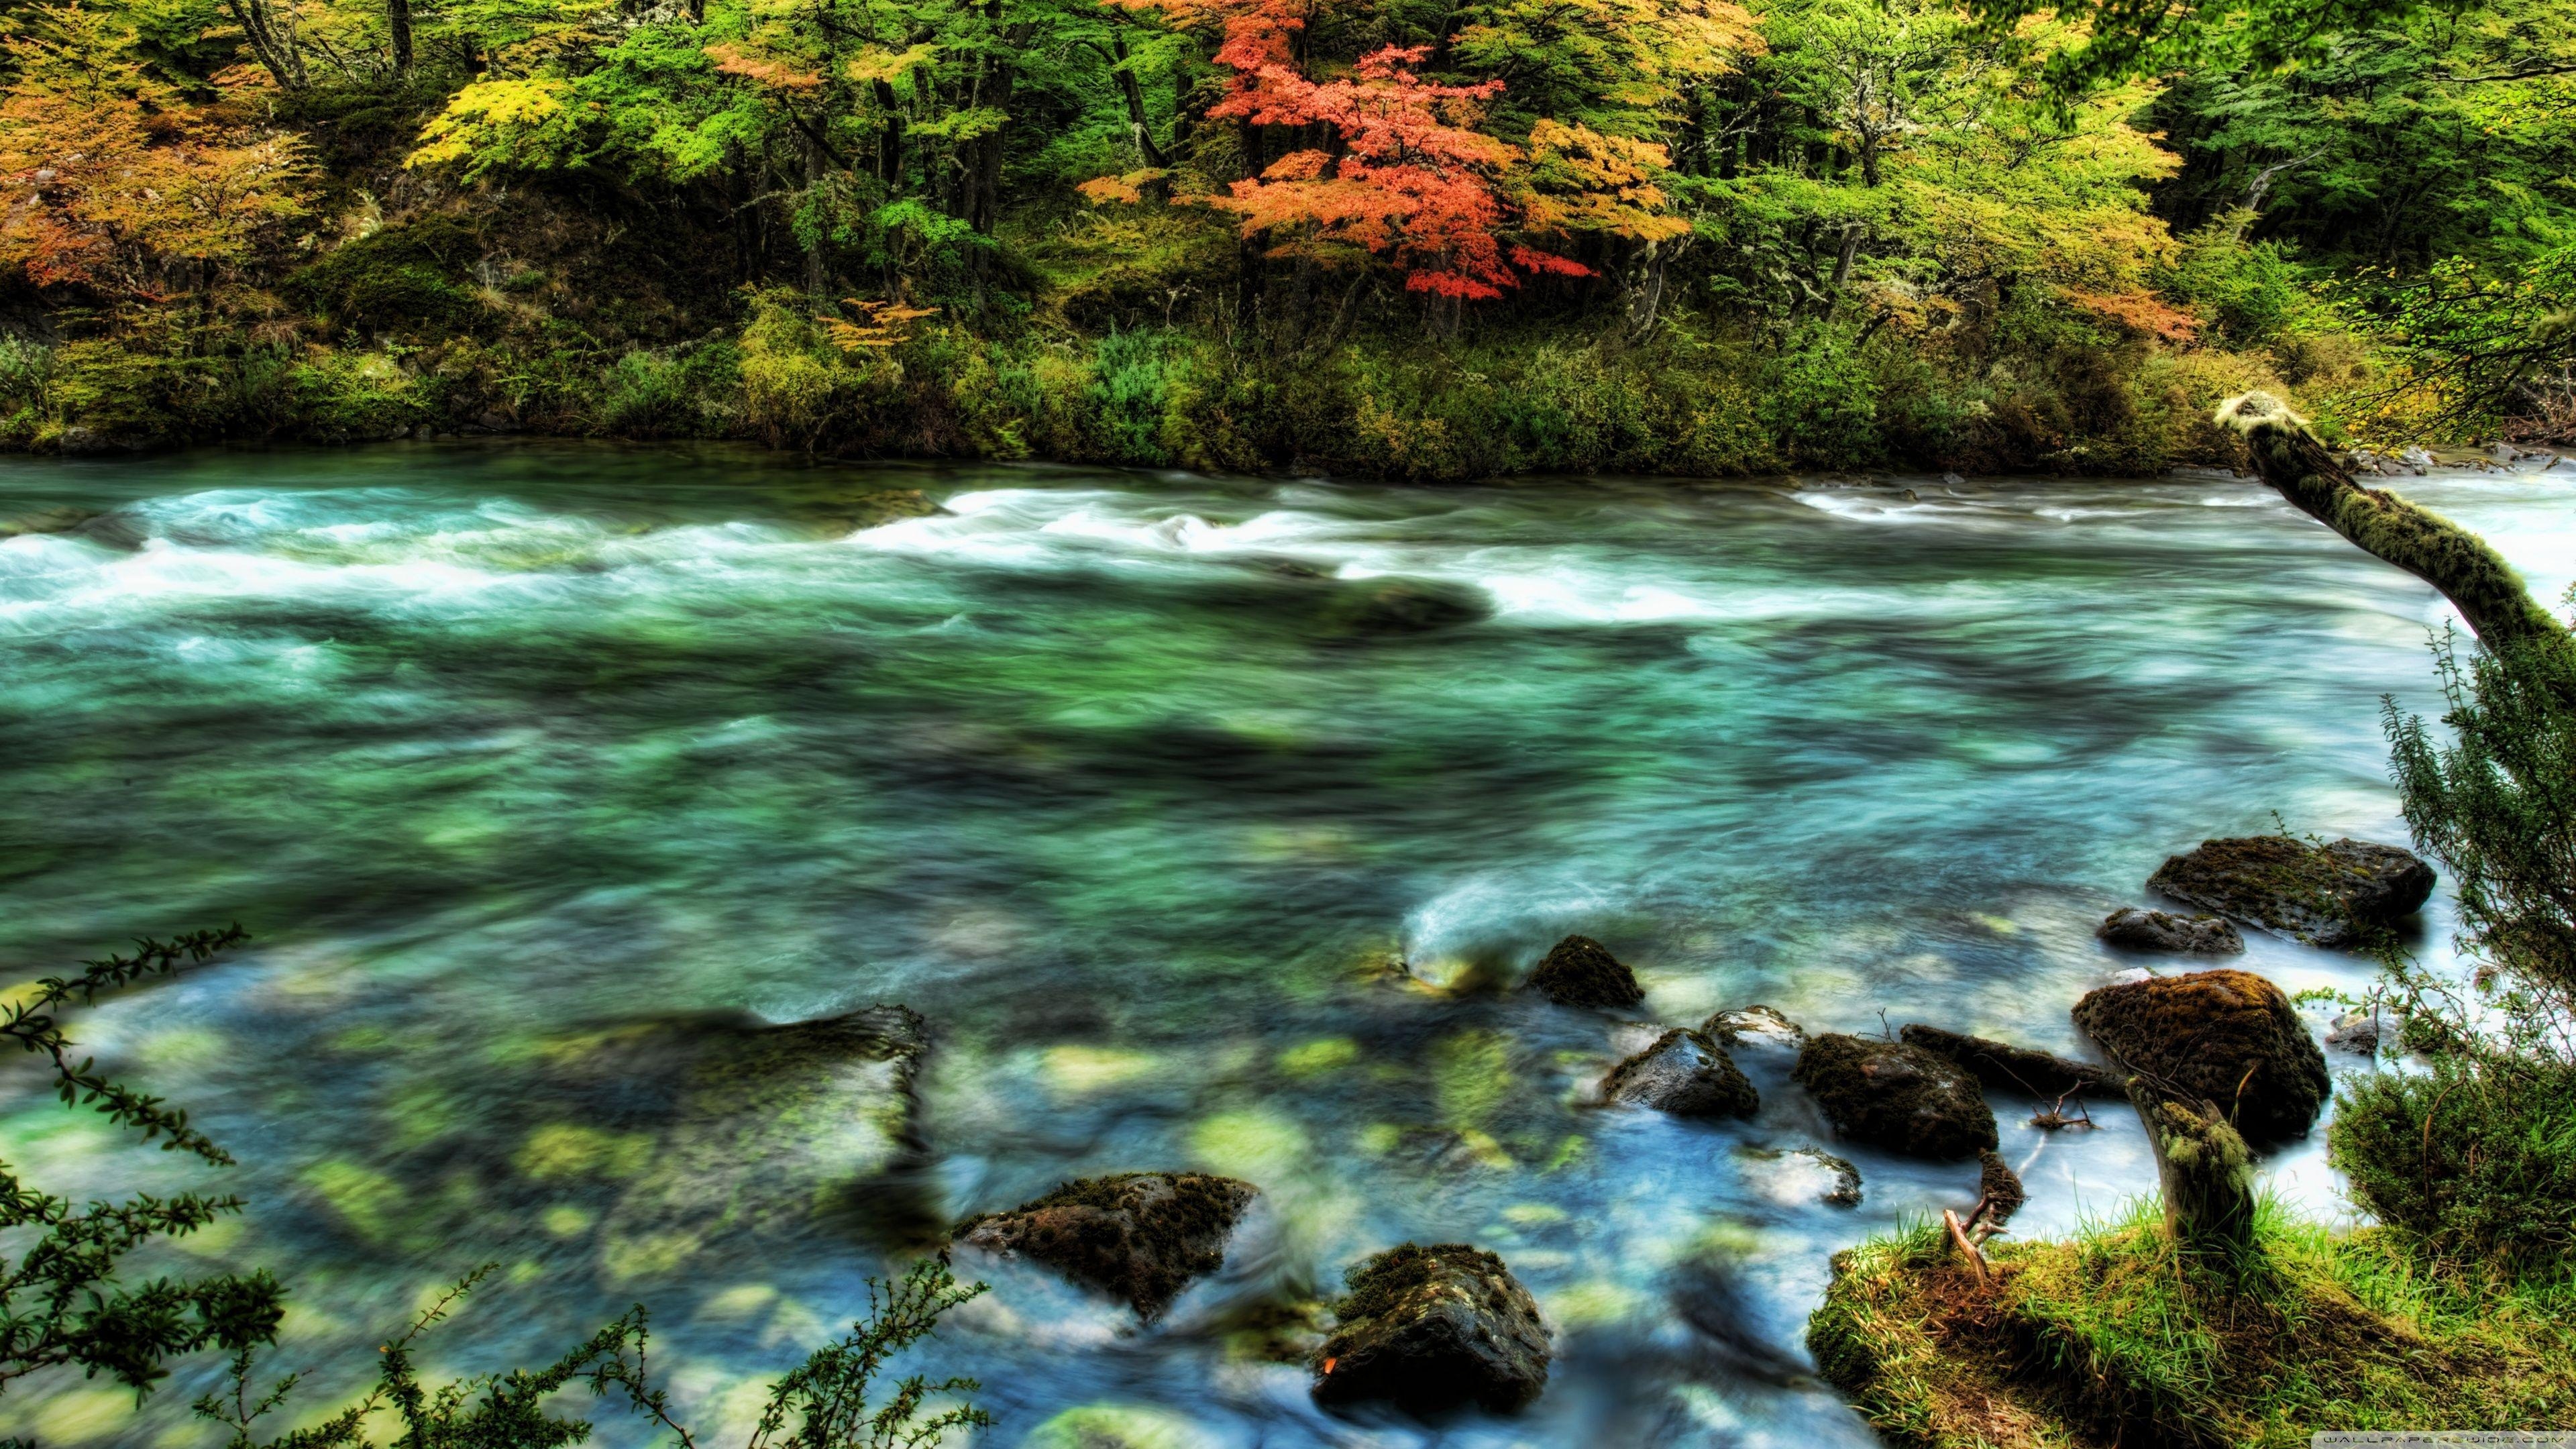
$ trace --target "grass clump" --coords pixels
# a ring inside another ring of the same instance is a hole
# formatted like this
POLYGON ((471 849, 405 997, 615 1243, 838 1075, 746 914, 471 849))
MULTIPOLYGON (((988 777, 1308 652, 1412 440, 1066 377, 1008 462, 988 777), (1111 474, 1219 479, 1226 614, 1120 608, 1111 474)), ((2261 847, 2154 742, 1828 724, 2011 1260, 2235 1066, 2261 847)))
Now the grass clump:
POLYGON ((1936 1225, 1923 1225, 1842 1253, 1808 1341, 1821 1369, 1891 1441, 1935 1446, 2298 1445, 2319 1429, 2576 1428, 2576 1278, 2500 1289, 2429 1269, 2400 1235, 2377 1229, 2341 1234, 2294 1221, 2267 1202, 2256 1225, 2263 1252, 2243 1271, 2222 1271, 2176 1253, 2151 1202, 2065 1242, 2006 1245, 1995 1252, 1995 1283, 1982 1286, 1936 1225))

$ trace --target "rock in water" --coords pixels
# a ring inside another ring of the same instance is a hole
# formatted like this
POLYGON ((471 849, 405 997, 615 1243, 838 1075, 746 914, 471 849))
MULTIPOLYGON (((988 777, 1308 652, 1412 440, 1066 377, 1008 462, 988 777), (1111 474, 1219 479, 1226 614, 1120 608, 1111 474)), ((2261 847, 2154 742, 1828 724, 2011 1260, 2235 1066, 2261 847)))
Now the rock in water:
POLYGON ((2328 1046, 2366 1056, 2375 1055, 2382 1035, 2382 1025, 2377 1012, 2355 1011, 2340 1015, 2331 1023, 2324 1039, 2328 1046))
POLYGON ((0 539, 32 534, 56 534, 70 532, 100 515, 97 510, 67 505, 58 505, 0 517, 0 539))
POLYGON ((1940 1159, 1962 1158, 1999 1144, 1995 1120, 1975 1080, 1963 1067, 1938 1054, 1900 1042, 1827 1033, 1808 1040, 1793 1072, 1794 1079, 1813 1093, 1840 1135, 1911 1155, 1940 1159))
POLYGON ((2215 915, 2187 916, 2149 909, 2123 908, 2107 916, 2095 933, 2105 943, 2121 949, 2182 954, 2226 955, 2242 953, 2245 948, 2242 936, 2230 921, 2215 915))
POLYGON ((1967 1069, 1986 1086, 2051 1098, 2078 1092, 2117 1095, 2120 1089, 2112 1074, 2099 1067, 2042 1052, 1920 1024, 1910 1024, 1899 1030, 1900 1041, 1939 1054, 1967 1069))
POLYGON ((1545 1385, 1550 1359, 1548 1335, 1535 1302, 1497 1255, 1461 1243, 1422 1247, 1409 1243, 1376 1255, 1348 1274, 1348 1293, 1335 1308, 1340 1324, 1318 1352, 1314 1395, 1320 1403, 1386 1401, 1415 1412, 1430 1412, 1472 1402, 1496 1412, 1518 1409, 1538 1397, 1545 1385))
POLYGON ((1131 1173, 1071 1182, 1012 1211, 981 1215, 958 1226, 956 1240, 1002 1255, 1024 1255, 1126 1300, 1146 1320, 1158 1316, 1191 1282, 1221 1266, 1228 1237, 1259 1189, 1241 1180, 1194 1173, 1131 1173))
POLYGON ((1598 941, 1574 934, 1557 943, 1525 983, 1560 1005, 1607 1008, 1631 1006, 1643 1002, 1644 994, 1630 969, 1610 954, 1598 941))
POLYGON ((2241 970, 2223 968, 2097 988, 2074 1007, 2074 1021, 2124 1069, 2146 1078, 2159 1095, 2211 1102, 2249 1143, 2264 1145, 2306 1132, 2331 1088, 2323 1057, 2286 996, 2270 981, 2241 970))
POLYGON ((1749 1049, 1765 1060, 1792 1061, 1808 1039, 1800 1026, 1766 1004, 1716 1012, 1701 1025, 1700 1031, 1731 1054, 1749 1049))
POLYGON ((2282 835, 2208 840, 2193 852, 2168 858, 2148 883, 2150 889, 2248 925, 2312 945, 2341 949, 2358 945, 2375 928, 2384 927, 2415 913, 2429 896, 2436 879, 2429 865, 2402 848, 2343 839, 2318 847, 2282 835))
POLYGON ((1600 1087, 1606 1100, 1648 1107, 1674 1115, 1751 1117, 1759 1105, 1756 1089, 1720 1047, 1700 1032, 1677 1029, 1667 1032, 1648 1048, 1619 1063, 1604 1078, 1600 1087))
POLYGON ((592 1054, 584 1071, 673 1082, 669 1115, 646 1157, 647 1166, 608 1214, 600 1233, 603 1264, 615 1278, 671 1271, 729 1233, 798 1229, 818 1217, 847 1209, 860 1187, 886 1184, 921 1155, 913 1080, 928 1039, 923 1018, 901 1006, 879 1006, 808 1022, 774 1026, 748 1017, 683 1019, 645 1024, 592 1054))
POLYGON ((1382 578, 1357 581, 1337 588, 1318 614, 1318 623, 1330 636, 1357 637, 1424 633, 1480 621, 1492 615, 1492 602, 1482 591, 1471 586, 1433 579, 1382 578))
POLYGON ((1857 1207, 1863 1202, 1863 1182, 1857 1167, 1846 1159, 1813 1147, 1794 1148, 1794 1155, 1807 1157, 1835 1174, 1835 1186, 1819 1196, 1825 1204, 1844 1207, 1857 1207))
POLYGON ((2020 1178, 1996 1150, 1987 1149, 1978 1154, 1980 1165, 1980 1197, 1986 1221, 1997 1227, 2003 1226, 2027 1201, 2027 1195, 2020 1178))

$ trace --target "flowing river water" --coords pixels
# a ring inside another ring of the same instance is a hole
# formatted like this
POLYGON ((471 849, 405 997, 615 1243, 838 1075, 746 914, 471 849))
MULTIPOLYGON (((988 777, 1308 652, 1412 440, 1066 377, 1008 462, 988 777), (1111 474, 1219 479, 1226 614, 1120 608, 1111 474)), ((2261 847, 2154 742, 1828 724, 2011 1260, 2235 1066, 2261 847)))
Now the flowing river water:
MULTIPOLYGON (((932 1225, 1105 1170, 1203 1168, 1265 1189, 1226 1266, 1152 1325, 1024 1264, 960 1257, 994 1291, 955 1314, 917 1363, 982 1378, 993 1446, 1862 1445, 1872 1436, 1806 1362, 1801 1333, 1839 1247, 1975 1197, 1975 1171, 1840 1145, 1774 1062, 1747 1062, 1765 1096, 1755 1120, 1709 1125, 1595 1104, 1590 1084, 1651 1029, 1762 1001, 1817 1030, 1922 1021, 2076 1051, 2068 1006, 2124 968, 2090 933, 2171 852, 2211 835, 2290 830, 2400 841, 2378 712, 2435 705, 2436 597, 2241 480, 1564 482, 1440 489, 1044 469, 796 466, 737 451, 397 444, 373 449, 0 465, 0 515, 40 526, 0 544, 0 961, 21 981, 147 933, 240 920, 250 948, 76 1016, 103 1065, 182 1105, 241 1161, 225 1174, 138 1147, 54 1103, 25 1061, 0 1076, 4 1160, 57 1191, 230 1189, 251 1206, 169 1263, 276 1267, 295 1289, 273 1371, 302 1371, 308 1417, 373 1372, 373 1348, 446 1281, 500 1265, 424 1353, 449 1374, 544 1358, 638 1300, 654 1311, 656 1369, 708 1444, 738 1442, 766 1379, 833 1334, 932 1225), (1412 1238, 1497 1250, 1542 1303, 1558 1353, 1547 1395, 1516 1419, 1329 1416, 1309 1402, 1295 1318, 1364 1254, 1412 1238), (739 1112, 671 1125, 671 1070, 617 1046, 824 1016, 899 1002, 928 1022, 911 1151, 888 1168, 883 1073, 816 1098, 795 1062, 741 1066, 739 1112), (1649 987, 1634 1013, 1574 1012, 1504 988, 1560 936, 1606 941, 1649 987), (1809 1144, 1859 1165, 1862 1206, 1823 1205, 1809 1144), (945 510, 881 523, 883 489, 917 489, 945 510)), ((2133 1117, 2051 1137, 1999 1095, 2005 1150, 2030 1185, 2026 1234, 2116 1215, 2153 1180, 2133 1117)), ((2403 491, 2483 531, 2552 598, 2576 576, 2576 470, 2404 479, 2403 491)), ((213 1437, 186 1412, 217 1366, 191 1363, 143 1409, 105 1383, 35 1378, 0 1398, 0 1434, 173 1449, 213 1437)), ((2362 990, 2367 963, 2258 938, 2244 962, 2293 990, 2362 990)), ((2347 1214, 2316 1137, 2270 1160, 2272 1186, 2310 1213, 2347 1214)), ((596 1443, 644 1444, 642 1425, 604 1407, 596 1443)), ((2448 957, 2447 886, 2418 947, 2448 957)))

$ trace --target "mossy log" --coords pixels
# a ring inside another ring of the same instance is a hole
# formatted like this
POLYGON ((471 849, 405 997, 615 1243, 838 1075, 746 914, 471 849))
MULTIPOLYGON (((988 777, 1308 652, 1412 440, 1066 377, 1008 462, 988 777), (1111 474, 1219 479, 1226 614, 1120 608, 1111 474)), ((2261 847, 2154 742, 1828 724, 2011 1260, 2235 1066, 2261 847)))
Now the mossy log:
POLYGON ((2576 639, 2528 590, 2516 572, 2478 535, 2387 491, 2362 486, 2333 457, 2302 418, 2273 396, 2257 391, 2227 400, 2217 411, 2216 422, 2244 434, 2258 475, 2289 501, 2365 551, 2428 582, 2456 605, 2476 635, 2491 651, 2522 643, 2576 652, 2576 639))
POLYGON ((2129 1083, 2129 1096, 2146 1126, 2157 1164, 2167 1230, 2182 1251, 2236 1262, 2256 1253, 2250 1148, 2214 1104, 2162 1093, 2135 1077, 2129 1083))

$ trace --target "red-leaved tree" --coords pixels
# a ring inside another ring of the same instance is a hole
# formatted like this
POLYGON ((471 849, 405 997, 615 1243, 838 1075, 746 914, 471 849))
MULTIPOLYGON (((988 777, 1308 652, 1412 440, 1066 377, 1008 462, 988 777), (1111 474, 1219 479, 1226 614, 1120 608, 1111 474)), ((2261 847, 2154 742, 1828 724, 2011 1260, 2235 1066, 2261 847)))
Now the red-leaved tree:
MULTIPOLYGON (((1331 137, 1330 149, 1298 149, 1204 203, 1241 215, 1246 238, 1268 238, 1278 253, 1340 260, 1356 250, 1404 269, 1407 289, 1455 299, 1492 299, 1530 274, 1589 275, 1588 267, 1510 238, 1524 223, 1509 176, 1523 158, 1521 149, 1476 129, 1484 103, 1502 92, 1503 83, 1443 86, 1415 73, 1429 47, 1384 47, 1360 58, 1348 76, 1310 80, 1296 53, 1308 14, 1302 0, 1111 0, 1126 9, 1159 12, 1176 25, 1221 25, 1216 63, 1234 72, 1231 90, 1208 114, 1254 126, 1321 129, 1331 137)), ((1095 200, 1128 197, 1133 187, 1093 185, 1095 200)))

